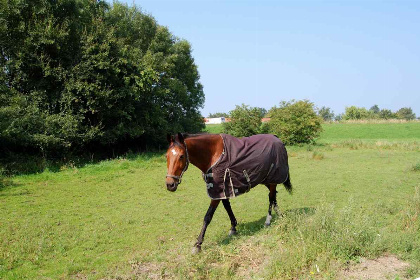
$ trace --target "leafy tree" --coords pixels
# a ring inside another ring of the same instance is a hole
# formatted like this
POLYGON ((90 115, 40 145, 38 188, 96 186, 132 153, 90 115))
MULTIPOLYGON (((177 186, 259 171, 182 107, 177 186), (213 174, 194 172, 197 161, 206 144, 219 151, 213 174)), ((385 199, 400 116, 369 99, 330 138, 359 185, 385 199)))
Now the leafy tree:
POLYGON ((369 112, 366 108, 353 106, 351 106, 345 108, 345 112, 343 116, 343 119, 346 120, 352 120, 369 119, 373 118, 373 116, 372 112, 369 112))
POLYGON ((397 118, 401 119, 410 120, 414 120, 416 117, 411 108, 412 107, 404 107, 400 109, 396 112, 396 114, 397 118))
POLYGON ((271 119, 269 123, 269 128, 270 132, 280 137, 285 144, 291 145, 301 143, 313 143, 320 134, 322 130, 321 124, 322 118, 316 114, 314 104, 307 100, 297 101, 293 100, 288 102, 282 101, 279 107, 273 107, 269 112, 271 119))
POLYGON ((220 112, 219 112, 212 114, 211 112, 208 117, 211 118, 218 118, 223 117, 228 118, 229 116, 229 114, 220 112))
POLYGON ((230 117, 232 122, 223 123, 223 132, 238 137, 245 137, 253 135, 260 133, 261 121, 261 112, 258 108, 254 107, 250 107, 247 105, 243 104, 240 106, 236 105, 235 109, 229 112, 230 117))
POLYGON ((332 110, 328 107, 323 106, 322 108, 318 110, 318 115, 322 117, 324 121, 332 121, 334 118, 334 114, 332 110))
POLYGON ((393 119, 397 118, 395 112, 394 114, 391 110, 387 109, 381 109, 379 112, 379 118, 384 119, 393 119))
POLYGON ((380 110, 378 104, 377 106, 376 104, 372 106, 372 107, 368 110, 374 114, 379 114, 380 110))
POLYGON ((260 107, 255 107, 259 110, 260 114, 260 117, 263 118, 267 115, 268 111, 264 108, 260 107))
POLYGON ((341 121, 343 118, 343 114, 339 114, 335 116, 334 119, 336 121, 341 121))
POLYGON ((199 109, 204 103, 203 88, 199 81, 199 73, 192 57, 190 44, 173 36, 166 27, 158 25, 153 17, 142 13, 139 9, 115 2, 111 6, 102 0, 28 1, 9 0, 0 4, 0 117, 0 147, 19 150, 23 147, 45 151, 63 151, 77 148, 83 150, 96 145, 113 146, 130 140, 142 144, 156 144, 164 140, 166 132, 184 131, 197 132, 204 127, 199 109))

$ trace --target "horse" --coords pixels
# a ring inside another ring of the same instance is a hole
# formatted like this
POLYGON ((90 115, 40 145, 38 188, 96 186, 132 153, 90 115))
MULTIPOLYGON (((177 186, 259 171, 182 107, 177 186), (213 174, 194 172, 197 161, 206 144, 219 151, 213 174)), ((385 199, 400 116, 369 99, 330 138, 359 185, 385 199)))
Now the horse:
POLYGON ((207 187, 207 192, 211 200, 210 205, 205 215, 201 231, 193 248, 193 253, 200 253, 206 230, 221 200, 230 219, 231 225, 229 236, 237 234, 237 221, 231 207, 229 199, 233 198, 247 192, 258 184, 265 184, 269 191, 269 205, 268 212, 265 222, 265 226, 269 226, 272 218, 272 208, 278 215, 278 208, 276 196, 276 190, 277 184, 283 184, 288 192, 292 194, 292 185, 290 179, 287 152, 282 141, 273 135, 266 134, 256 135, 239 139, 227 134, 184 134, 178 133, 174 135, 166 135, 169 146, 166 153, 167 165, 166 186, 168 191, 175 192, 182 181, 182 176, 187 170, 190 163, 200 169, 207 187))

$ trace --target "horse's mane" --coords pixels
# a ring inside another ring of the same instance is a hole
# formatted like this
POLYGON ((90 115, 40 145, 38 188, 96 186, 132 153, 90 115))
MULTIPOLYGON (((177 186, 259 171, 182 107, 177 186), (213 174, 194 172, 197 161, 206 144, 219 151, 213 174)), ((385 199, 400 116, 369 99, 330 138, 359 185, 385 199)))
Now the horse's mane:
POLYGON ((182 133, 182 134, 184 138, 185 139, 197 137, 202 136, 212 135, 211 133, 205 132, 202 132, 193 134, 189 133, 182 133))

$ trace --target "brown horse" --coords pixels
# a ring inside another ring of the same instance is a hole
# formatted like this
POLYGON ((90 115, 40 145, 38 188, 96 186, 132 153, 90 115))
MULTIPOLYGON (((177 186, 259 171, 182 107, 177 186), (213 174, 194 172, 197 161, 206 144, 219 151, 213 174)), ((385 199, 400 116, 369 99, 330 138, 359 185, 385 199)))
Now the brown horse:
POLYGON ((207 185, 207 192, 212 201, 204 218, 203 226, 194 247, 194 253, 200 252, 206 230, 221 200, 229 216, 231 223, 230 235, 236 234, 237 222, 232 210, 229 199, 246 192, 258 184, 265 184, 269 190, 269 207, 265 225, 269 226, 272 218, 272 207, 277 212, 276 185, 282 183, 291 194, 292 188, 289 172, 287 153, 283 143, 276 137, 272 135, 257 135, 240 139, 224 134, 203 134, 191 135, 178 133, 174 136, 168 134, 167 139, 170 144, 166 154, 168 172, 166 176, 166 185, 168 190, 174 192, 181 182, 182 176, 188 168, 189 163, 193 164, 203 172, 203 177, 207 185))

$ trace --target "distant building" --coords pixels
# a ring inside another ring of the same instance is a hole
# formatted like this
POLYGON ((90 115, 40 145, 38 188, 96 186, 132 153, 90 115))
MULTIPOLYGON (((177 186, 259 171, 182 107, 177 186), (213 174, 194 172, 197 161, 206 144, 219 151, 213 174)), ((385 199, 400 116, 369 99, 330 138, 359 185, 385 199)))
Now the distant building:
POLYGON ((219 117, 221 118, 204 118, 205 124, 220 124, 226 122, 226 119, 223 117, 219 117))
MULTIPOLYGON (((231 120, 231 118, 219 117, 221 118, 204 118, 205 125, 206 124, 219 124, 232 121, 231 120)), ((263 123, 269 122, 271 118, 262 118, 261 121, 263 123)))

